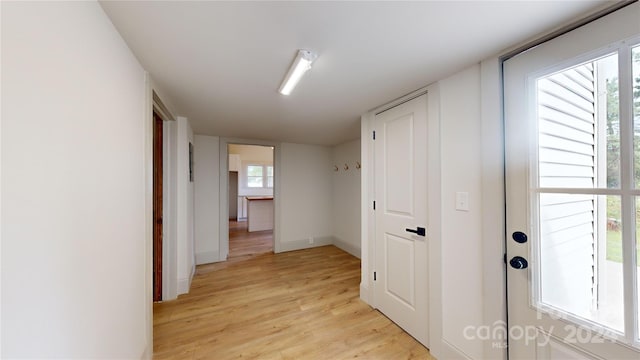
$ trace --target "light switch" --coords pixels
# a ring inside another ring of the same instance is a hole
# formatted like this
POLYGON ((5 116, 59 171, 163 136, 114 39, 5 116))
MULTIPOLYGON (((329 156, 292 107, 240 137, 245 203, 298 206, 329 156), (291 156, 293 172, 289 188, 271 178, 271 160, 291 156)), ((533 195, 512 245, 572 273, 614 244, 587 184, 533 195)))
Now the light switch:
POLYGON ((456 210, 461 211, 469 211, 469 196, 468 192, 457 192, 456 195, 456 210))

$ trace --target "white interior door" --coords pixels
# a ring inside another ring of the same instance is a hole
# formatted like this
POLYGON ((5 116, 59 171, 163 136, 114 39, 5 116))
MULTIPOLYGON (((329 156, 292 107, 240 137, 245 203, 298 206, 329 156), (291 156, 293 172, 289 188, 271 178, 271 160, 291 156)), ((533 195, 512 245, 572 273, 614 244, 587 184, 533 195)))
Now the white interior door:
POLYGON ((378 309, 424 345, 427 346, 428 325, 427 312, 427 237, 425 233, 427 209, 427 168, 427 95, 423 95, 375 116, 375 165, 376 221, 375 304, 378 309))
POLYGON ((640 359, 639 285, 638 248, 640 223, 640 5, 636 3, 504 62, 507 223, 507 266, 509 337, 509 356, 513 359, 640 359))

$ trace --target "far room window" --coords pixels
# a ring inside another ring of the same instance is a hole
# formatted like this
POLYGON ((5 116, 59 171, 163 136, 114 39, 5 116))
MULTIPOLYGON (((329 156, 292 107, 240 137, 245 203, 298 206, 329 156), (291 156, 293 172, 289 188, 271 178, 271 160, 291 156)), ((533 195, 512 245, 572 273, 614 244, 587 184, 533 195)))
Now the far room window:
POLYGON ((247 186, 250 188, 273 188, 273 166, 267 165, 247 165, 247 186))
POLYGON ((269 188, 273 188, 273 166, 267 166, 267 187, 269 188))

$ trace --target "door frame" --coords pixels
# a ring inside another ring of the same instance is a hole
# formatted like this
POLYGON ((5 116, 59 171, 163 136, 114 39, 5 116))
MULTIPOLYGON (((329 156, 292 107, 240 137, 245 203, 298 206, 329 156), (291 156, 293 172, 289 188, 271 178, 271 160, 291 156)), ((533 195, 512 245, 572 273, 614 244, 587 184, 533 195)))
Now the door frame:
MULTIPOLYGON (((176 251, 177 238, 175 233, 176 191, 175 186, 176 182, 175 165, 177 150, 175 146, 175 138, 176 134, 175 125, 175 118, 172 113, 165 105, 156 91, 153 79, 148 79, 150 95, 150 122, 151 130, 150 137, 151 147, 153 147, 153 112, 163 120, 162 158, 163 168, 162 181, 163 185, 162 194, 163 221, 162 226, 162 292, 161 301, 171 300, 177 298, 177 274, 176 251)), ((150 272, 153 277, 153 259, 150 259, 150 272)), ((153 248, 153 238, 149 247, 153 248)), ((151 156, 151 166, 153 163, 153 154, 151 156)), ((153 257, 153 249, 149 257, 153 257)), ((153 191, 153 186, 148 190, 153 191)))
MULTIPOLYGON (((581 63, 580 59, 585 61, 589 61, 616 49, 618 45, 628 40, 637 41, 637 32, 633 33, 637 28, 633 30, 621 25, 619 34, 613 35, 608 35, 606 32, 598 31, 609 25, 608 22, 631 24, 629 18, 625 19, 625 13, 613 14, 611 20, 603 19, 604 23, 600 22, 591 24, 596 20, 600 19, 627 6, 637 6, 637 3, 624 3, 623 7, 619 5, 600 12, 575 24, 562 33, 557 35, 550 39, 544 40, 545 44, 533 51, 533 53, 522 55, 525 56, 534 56, 534 60, 525 57, 521 60, 521 64, 532 64, 535 60, 535 66, 523 65, 527 70, 515 70, 520 77, 518 83, 523 85, 529 81, 527 78, 535 78, 539 75, 546 75, 553 68, 561 69, 567 67, 572 67, 581 63), (592 38, 592 43, 588 46, 582 46, 575 48, 571 48, 573 54, 565 54, 556 50, 565 46, 569 43, 580 44, 580 39, 595 33, 596 34, 607 34, 602 36, 592 38), (565 42, 555 42, 547 43, 547 41, 566 33, 566 39, 560 40, 565 42), (544 61, 549 60, 548 53, 552 53, 559 58, 548 62, 544 61), (546 53, 540 54, 535 52, 543 49, 547 48, 546 53), (632 36, 628 38, 625 36, 632 36)), ((587 320, 576 317, 562 310, 549 316, 545 310, 541 310, 542 306, 536 306, 532 303, 531 284, 534 280, 531 272, 536 271, 534 266, 530 266, 530 270, 524 270, 528 273, 527 278, 527 287, 526 292, 529 311, 538 311, 536 318, 538 323, 532 322, 533 315, 529 315, 529 319, 522 315, 524 319, 508 325, 524 326, 533 325, 537 326, 542 325, 555 325, 554 321, 559 318, 559 324, 569 326, 573 329, 588 329, 590 326, 587 320), (538 317, 540 313, 546 315, 538 317)), ((570 342, 565 342, 562 338, 565 334, 554 332, 554 335, 543 330, 549 337, 557 340, 557 343, 572 349, 577 349, 584 352, 592 356, 603 350, 592 344, 596 343, 590 339, 609 338, 607 334, 606 325, 600 324, 595 325, 592 329, 591 327, 588 337, 589 341, 582 342, 580 346, 575 346, 576 344, 570 342)), ((518 171, 512 171, 512 174, 518 174, 521 178, 510 183, 522 185, 525 178, 527 182, 527 206, 529 213, 526 217, 527 226, 525 231, 529 231, 536 232, 530 228, 535 225, 535 220, 532 220, 535 215, 530 215, 537 213, 536 209, 530 207, 536 203, 532 199, 529 187, 532 176, 536 178, 535 174, 530 173, 523 175, 518 171)), ((526 293, 522 289, 520 284, 516 284, 516 278, 523 276, 523 274, 517 274, 512 270, 507 273, 509 277, 509 281, 508 285, 511 285, 511 291, 513 291, 514 284, 521 288, 516 291, 521 294, 526 293)), ((526 169, 531 172, 531 166, 535 167, 536 160, 532 160, 531 155, 531 144, 527 144, 526 155, 526 169)), ((632 352, 638 350, 624 340, 617 342, 617 335, 612 335, 611 339, 622 348, 630 348, 632 352)), ((530 262, 536 260, 535 252, 539 250, 528 245, 526 250, 529 250, 530 262)), ((508 258, 517 255, 523 255, 518 250, 511 247, 508 258)), ((507 238, 514 229, 513 222, 510 222, 511 226, 505 228, 507 238)), ((502 98, 505 99, 505 87, 509 82, 503 81, 501 86, 502 98)), ((626 334, 631 333, 631 329, 636 325, 625 322, 626 329, 626 334)), ((518 54, 514 54, 510 56, 503 56, 501 59, 501 65, 518 54)), ((506 128, 508 120, 506 114, 507 106, 503 115, 503 120, 506 128)), ((625 293, 624 301, 628 304, 631 302, 631 297, 625 293)), ((517 311, 512 307, 511 312, 517 315, 525 313, 522 311, 517 311)), ((576 188, 568 188, 566 193, 571 193, 576 188)), ((511 130, 509 134, 505 133, 505 141, 507 136, 515 134, 511 130)), ((521 113, 512 118, 520 119, 521 113)), ((623 221, 633 222, 632 219, 623 219, 623 221)), ((521 160, 524 164, 524 157, 516 159, 521 160)), ((517 351, 518 349, 512 346, 511 349, 517 351)), ((526 84, 527 90, 529 92, 529 84, 526 84)), ((507 184, 507 174, 505 174, 505 181, 507 184)), ((535 237, 535 234, 530 234, 531 238, 535 237)), ((606 344, 612 346, 608 341, 605 341, 606 344)), ((518 302, 523 305, 523 299, 518 302)), ((623 109, 623 102, 619 104, 623 109)), ((619 51, 618 55, 625 54, 619 51)), ((515 60, 517 69, 518 60, 515 60)), ((624 281, 629 281, 627 276, 624 281)), ((630 58, 630 54, 626 54, 628 58, 630 58)), ((611 194, 621 196, 623 194, 611 194)), ((514 218, 520 219, 520 217, 514 216, 514 218)), ((512 301, 511 304, 518 304, 512 301)), ((515 319, 516 315, 510 318, 515 319)), ((623 191, 623 186, 619 189, 623 191)), ((626 284, 624 288, 629 288, 626 284)), ((629 17, 636 14, 632 13, 629 17)), ((624 262, 628 263, 627 258, 624 262)), ((541 44, 537 42, 536 46, 541 44)), ((566 336, 570 338, 571 334, 566 336)), ((517 142, 511 141, 512 144, 517 142)), ((510 190, 505 188, 505 191, 510 190)), ((593 191, 593 188, 588 188, 593 191)), ((589 191, 584 192, 589 194, 589 191)), ((527 306, 522 307, 527 309, 527 306)), ((523 350, 526 347, 522 346, 523 350)), ((513 129, 515 127, 509 126, 513 129)), ((518 193, 524 193, 520 191, 518 193)))
POLYGON ((426 219, 428 255, 428 296, 429 300, 428 309, 428 336, 429 342, 427 346, 435 355, 433 336, 441 334, 442 322, 441 302, 440 257, 441 248, 440 239, 440 207, 441 197, 440 184, 439 93, 437 83, 419 89, 375 108, 361 116, 361 162, 364 173, 361 177, 361 247, 362 251, 361 268, 360 299, 374 308, 378 308, 374 293, 374 287, 373 272, 375 268, 375 212, 372 205, 375 200, 375 162, 373 133, 376 114, 395 107, 422 95, 427 94, 427 165, 427 190, 429 200, 426 219))
POLYGON ((373 168, 376 175, 372 180, 376 195, 374 216, 376 225, 373 242, 375 258, 371 259, 375 272, 372 290, 374 303, 379 310, 425 346, 429 344, 428 318, 429 304, 428 253, 430 233, 420 237, 407 235, 402 227, 427 226, 427 214, 429 202, 427 188, 428 160, 427 141, 428 103, 429 93, 425 90, 414 95, 397 104, 374 113, 375 136, 372 136, 374 151, 373 168), (415 186, 412 191, 416 204, 413 214, 401 218, 386 215, 384 210, 389 204, 386 194, 389 186, 385 185, 389 179, 383 180, 387 175, 385 156, 389 137, 384 129, 387 124, 392 124, 397 120, 404 119, 408 113, 413 114, 414 121, 410 125, 410 135, 414 143, 413 148, 409 151, 414 153, 414 162, 410 166, 414 168, 411 177, 415 186), (412 242, 416 261, 412 269, 416 277, 413 292, 416 302, 413 314, 408 317, 403 301, 396 300, 397 296, 388 295, 385 290, 389 285, 389 272, 385 268, 391 263, 387 263, 388 246, 386 232, 391 230, 391 235, 412 242), (425 322, 416 322, 414 316, 424 316, 425 322), (423 282, 420 278, 420 274, 425 275, 423 282))
POLYGON ((163 197, 163 153, 163 120, 157 112, 153 110, 153 183, 152 187, 153 191, 153 301, 161 301, 163 293, 163 197))
MULTIPOLYGON (((493 61, 497 62, 497 78, 499 79, 498 90, 500 106, 499 117, 503 135, 501 152, 503 156, 502 162, 502 167, 504 171, 502 180, 504 192, 502 196, 505 203, 505 211, 506 209, 506 183, 507 179, 506 166, 506 131, 505 133, 506 119, 504 106, 505 94, 504 71, 504 63, 514 57, 531 49, 569 33, 617 11, 633 4, 638 0, 629 2, 620 2, 612 4, 607 4, 590 14, 576 20, 528 42, 513 47, 504 51, 493 61)), ((508 232, 506 221, 506 211, 503 217, 504 232, 503 237, 504 254, 506 267, 507 251, 507 242, 510 238, 508 232)), ((506 302, 508 303, 507 294, 507 281, 508 274, 505 267, 504 277, 505 275, 504 293, 506 302)), ((508 309, 505 308, 505 320, 508 319, 508 309)), ((483 86, 483 95, 489 93, 483 86)), ((509 330, 509 324, 507 320, 506 325, 509 330)), ((483 98, 482 105, 486 104, 483 98)))
POLYGON ((228 145, 231 144, 265 146, 273 147, 274 185, 273 191, 274 211, 273 246, 274 253, 281 253, 280 232, 279 227, 281 216, 279 197, 280 191, 280 174, 281 156, 280 143, 272 141, 255 140, 239 138, 230 138, 221 137, 219 141, 219 192, 220 196, 219 207, 219 261, 226 261, 229 254, 229 212, 228 161, 228 145))
MULTIPOLYGON (((427 165, 428 169, 427 180, 428 202, 427 222, 429 262, 428 270, 429 312, 429 348, 432 355, 438 358, 460 358, 465 356, 456 346, 449 342, 443 326, 443 280, 442 237, 443 211, 442 161, 441 130, 440 83, 436 82, 365 113, 361 118, 361 158, 363 175, 361 179, 361 225, 362 269, 360 289, 360 298, 375 309, 375 300, 373 296, 373 270, 375 255, 375 216, 371 204, 375 200, 372 132, 375 113, 403 102, 426 90, 428 94, 427 131, 428 150, 427 165)), ((503 137, 500 94, 500 65, 497 57, 480 62, 480 111, 478 118, 481 134, 481 181, 482 205, 480 210, 482 214, 482 266, 472 271, 482 272, 482 310, 483 325, 491 327, 504 327, 506 323, 506 305, 503 257, 504 251, 504 234, 503 137)), ((506 359, 506 349, 491 341, 483 341, 483 358, 506 359)))

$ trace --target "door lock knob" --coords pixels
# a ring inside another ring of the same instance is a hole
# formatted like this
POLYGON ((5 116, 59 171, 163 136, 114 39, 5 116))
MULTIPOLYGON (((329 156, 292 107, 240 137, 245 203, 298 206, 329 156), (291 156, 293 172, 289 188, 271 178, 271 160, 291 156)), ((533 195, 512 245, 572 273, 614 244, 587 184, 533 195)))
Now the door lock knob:
POLYGON ((520 256, 515 256, 509 262, 511 266, 515 269, 526 269, 528 266, 528 261, 524 258, 520 256))

